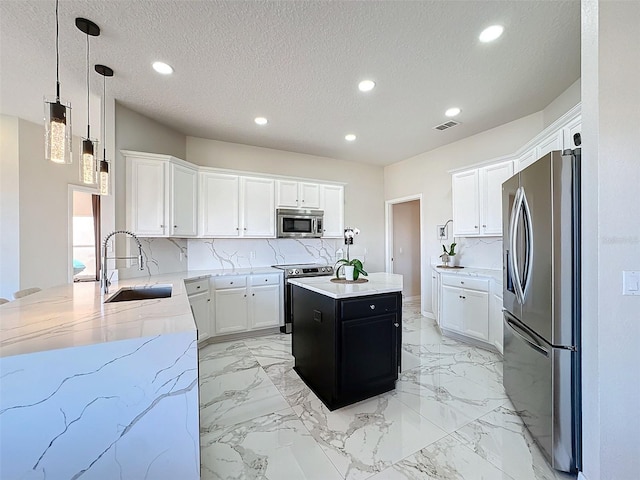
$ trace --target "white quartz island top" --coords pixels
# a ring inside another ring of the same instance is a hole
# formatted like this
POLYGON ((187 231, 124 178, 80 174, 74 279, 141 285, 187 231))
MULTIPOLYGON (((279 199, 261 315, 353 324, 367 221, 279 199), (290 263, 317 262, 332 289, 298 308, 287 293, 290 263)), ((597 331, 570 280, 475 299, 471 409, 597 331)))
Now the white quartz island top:
POLYGON ((340 299, 373 295, 403 291, 403 275, 380 272, 381 273, 371 273, 366 277, 360 277, 369 280, 365 283, 339 283, 331 282, 332 277, 327 276, 294 278, 288 280, 289 283, 326 296, 336 299, 340 299))

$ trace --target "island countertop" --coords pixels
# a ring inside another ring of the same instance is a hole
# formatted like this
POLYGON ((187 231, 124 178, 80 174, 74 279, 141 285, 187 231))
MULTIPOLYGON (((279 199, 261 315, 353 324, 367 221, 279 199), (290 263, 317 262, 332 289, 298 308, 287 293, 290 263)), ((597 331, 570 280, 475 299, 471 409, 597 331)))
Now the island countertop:
POLYGON ((335 299, 339 299, 372 295, 384 293, 401 292, 403 287, 403 275, 380 272, 378 273, 371 273, 365 278, 369 281, 365 283, 339 283, 331 282, 332 277, 326 276, 294 278, 288 280, 289 283, 335 299))

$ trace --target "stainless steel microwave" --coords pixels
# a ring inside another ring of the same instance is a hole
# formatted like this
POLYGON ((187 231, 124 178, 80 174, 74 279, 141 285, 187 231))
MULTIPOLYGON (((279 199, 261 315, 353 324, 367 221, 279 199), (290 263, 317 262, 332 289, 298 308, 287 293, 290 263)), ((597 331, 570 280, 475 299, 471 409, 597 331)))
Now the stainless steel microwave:
POLYGON ((276 209, 277 229, 277 238, 321 238, 323 233, 323 218, 324 212, 321 210, 295 209, 276 209))

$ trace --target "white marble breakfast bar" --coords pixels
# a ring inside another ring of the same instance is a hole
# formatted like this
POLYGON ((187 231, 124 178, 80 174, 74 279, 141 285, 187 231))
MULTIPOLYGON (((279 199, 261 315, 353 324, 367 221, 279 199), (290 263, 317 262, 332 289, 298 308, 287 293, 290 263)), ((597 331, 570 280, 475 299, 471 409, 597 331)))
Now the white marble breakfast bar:
POLYGON ((106 296, 102 294, 97 283, 76 283, 50 288, 0 307, 0 479, 40 479, 113 478, 200 479, 198 371, 197 333, 183 280, 208 276, 240 273, 236 270, 183 272, 114 282, 106 296), (113 303, 103 303, 122 287, 160 285, 172 285, 171 297, 113 303))

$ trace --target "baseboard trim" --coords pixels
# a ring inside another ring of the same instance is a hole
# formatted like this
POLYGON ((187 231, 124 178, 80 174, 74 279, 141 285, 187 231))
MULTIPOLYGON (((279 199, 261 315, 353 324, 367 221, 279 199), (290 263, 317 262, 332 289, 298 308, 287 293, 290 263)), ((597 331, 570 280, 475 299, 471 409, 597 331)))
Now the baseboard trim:
POLYGON ((433 313, 425 311, 422 311, 422 316, 435 320, 435 315, 433 313))
POLYGON ((580 471, 579 473, 578 471, 578 475, 577 479, 580 480, 588 480, 586 476, 584 475, 582 471, 580 471))
POLYGON ((403 298, 403 302, 418 300, 422 297, 419 295, 415 296, 406 296, 403 298))

